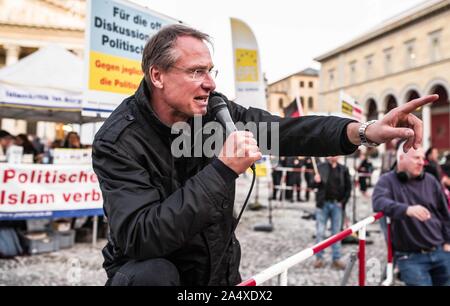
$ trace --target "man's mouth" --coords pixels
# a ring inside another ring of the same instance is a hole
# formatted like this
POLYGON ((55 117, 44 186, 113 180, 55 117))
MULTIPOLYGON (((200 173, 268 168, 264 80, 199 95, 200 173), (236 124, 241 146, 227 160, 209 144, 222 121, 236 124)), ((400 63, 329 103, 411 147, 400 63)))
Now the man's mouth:
POLYGON ((207 105, 209 96, 208 95, 204 95, 202 96, 198 96, 193 99, 199 104, 203 106, 206 106, 207 105))

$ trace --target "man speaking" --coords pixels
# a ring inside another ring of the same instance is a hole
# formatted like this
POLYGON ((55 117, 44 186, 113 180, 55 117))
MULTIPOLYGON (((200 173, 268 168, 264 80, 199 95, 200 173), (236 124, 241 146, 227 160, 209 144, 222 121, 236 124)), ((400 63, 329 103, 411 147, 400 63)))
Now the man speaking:
MULTIPOLYGON (((350 154, 361 144, 371 145, 385 142, 395 138, 408 138, 405 149, 418 146, 422 140, 422 125, 420 120, 409 113, 439 97, 435 95, 415 100, 391 111, 380 121, 361 123, 337 117, 304 117, 283 119, 258 109, 246 109, 214 91, 216 71, 208 48, 209 36, 194 29, 178 24, 165 27, 150 39, 144 48, 142 66, 145 77, 135 94, 127 99, 111 114, 95 137, 93 149, 93 166, 99 180, 104 199, 104 208, 110 227, 108 243, 103 251, 105 269, 108 276, 107 285, 145 286, 168 285, 235 285, 242 280, 239 273, 240 247, 232 231, 236 221, 233 215, 236 178, 262 156, 254 135, 246 131, 236 131, 229 133, 219 153, 212 157, 204 155, 197 157, 190 155, 174 156, 171 150, 172 144, 178 135, 171 132, 176 123, 194 124, 194 116, 200 116, 204 124, 214 121, 215 117, 208 109, 209 100, 216 96, 223 100, 234 122, 277 123, 279 132, 278 144, 280 156, 326 156, 350 154)), ((271 128, 256 132, 271 134, 271 128)), ((201 137, 202 142, 208 141, 208 137, 201 137)))

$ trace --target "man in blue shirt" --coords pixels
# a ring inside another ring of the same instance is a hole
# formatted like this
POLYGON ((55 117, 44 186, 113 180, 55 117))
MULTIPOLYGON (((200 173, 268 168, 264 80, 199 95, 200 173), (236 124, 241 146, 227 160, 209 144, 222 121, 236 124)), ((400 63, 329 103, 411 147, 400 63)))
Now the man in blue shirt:
POLYGON ((412 149, 405 153, 401 144, 397 152, 397 165, 396 169, 381 176, 374 190, 372 198, 373 208, 376 212, 382 211, 392 219, 391 236, 397 264, 400 271, 401 279, 408 285, 450 285, 450 218, 443 192, 438 181, 428 173, 424 173, 424 152, 422 148, 412 149))

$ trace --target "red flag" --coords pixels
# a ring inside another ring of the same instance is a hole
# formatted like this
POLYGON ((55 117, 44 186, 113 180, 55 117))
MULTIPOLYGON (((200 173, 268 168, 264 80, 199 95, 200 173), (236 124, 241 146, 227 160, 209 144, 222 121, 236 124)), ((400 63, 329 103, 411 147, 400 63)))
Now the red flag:
POLYGON ((287 119, 289 117, 294 118, 304 116, 303 108, 301 103, 298 98, 297 96, 285 109, 284 107, 284 114, 287 119))
POLYGON ((304 116, 303 107, 301 102, 298 96, 296 96, 295 101, 297 106, 297 110, 290 116, 292 117, 299 117, 304 116))

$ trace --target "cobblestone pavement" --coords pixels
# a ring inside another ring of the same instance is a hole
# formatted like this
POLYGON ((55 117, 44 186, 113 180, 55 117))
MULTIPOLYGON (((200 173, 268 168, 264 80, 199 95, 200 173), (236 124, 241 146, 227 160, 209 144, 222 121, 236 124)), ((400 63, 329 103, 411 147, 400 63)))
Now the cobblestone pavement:
MULTIPOLYGON (((244 280, 268 267, 314 244, 315 220, 302 218, 307 216, 314 211, 315 204, 311 201, 307 203, 287 203, 273 202, 273 219, 274 231, 270 233, 254 231, 253 227, 258 224, 268 224, 268 208, 255 211, 247 209, 242 218, 237 230, 237 235, 242 247, 241 273, 244 280)), ((90 244, 82 244, 78 243, 72 248, 52 253, 30 256, 23 256, 10 260, 0 260, 0 285, 103 285, 107 279, 102 266, 101 248, 105 245, 105 240, 100 240, 95 248, 90 244)), ((330 250, 326 251, 325 257, 327 264, 325 268, 319 269, 313 269, 314 258, 311 258, 289 270, 288 279, 288 285, 339 285, 345 272, 333 270, 330 266, 330 250)), ((368 244, 366 248, 367 262, 367 285, 378 285, 386 262, 386 247, 377 223, 368 228, 368 244)), ((357 209, 357 219, 360 220, 372 214, 370 200, 358 195, 355 202, 357 209)), ((250 177, 241 177, 237 183, 237 193, 236 208, 240 207, 245 199, 250 183, 250 177)), ((268 194, 267 181, 262 180, 259 187, 259 202, 265 207, 268 203, 268 194)), ((357 244, 343 244, 342 249, 344 262, 348 262, 351 253, 357 253, 357 244)), ((347 285, 358 285, 358 265, 356 261, 347 285)), ((348 214, 352 216, 351 208, 353 203, 351 199, 347 206, 348 214)), ((265 283, 269 285, 277 285, 277 277, 265 283)), ((253 192, 250 202, 254 202, 255 197, 253 192)))

